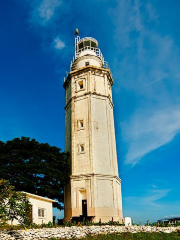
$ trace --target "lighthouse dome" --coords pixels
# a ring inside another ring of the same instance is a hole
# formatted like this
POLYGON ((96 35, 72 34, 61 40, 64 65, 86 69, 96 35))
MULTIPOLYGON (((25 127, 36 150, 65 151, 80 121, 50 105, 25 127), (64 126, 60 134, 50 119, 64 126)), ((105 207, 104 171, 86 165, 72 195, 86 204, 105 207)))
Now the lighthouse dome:
POLYGON ((75 45, 75 60, 72 65, 72 70, 78 69, 89 65, 99 67, 103 67, 104 63, 103 55, 98 47, 98 43, 97 40, 91 37, 84 37, 86 38, 78 39, 78 40, 75 45))

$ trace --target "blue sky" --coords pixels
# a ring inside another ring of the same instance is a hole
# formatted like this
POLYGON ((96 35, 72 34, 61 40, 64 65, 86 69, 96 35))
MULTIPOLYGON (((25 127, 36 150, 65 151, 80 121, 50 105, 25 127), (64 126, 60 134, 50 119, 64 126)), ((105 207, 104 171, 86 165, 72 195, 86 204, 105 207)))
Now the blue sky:
MULTIPOLYGON (((113 73, 114 83, 113 90, 114 110, 119 172, 122 183, 123 209, 124 216, 131 216, 136 222, 149 220, 154 221, 161 218, 180 215, 180 198, 179 177, 180 167, 179 163, 180 157, 180 43, 179 13, 180 2, 176 0, 148 0, 75 0, 1 0, 0 9, 0 134, 0 140, 4 141, 23 136, 34 138, 41 142, 47 142, 51 145, 57 146, 64 150, 64 104, 65 94, 62 86, 65 74, 69 69, 70 62, 74 53, 74 31, 78 26, 81 37, 91 36, 97 39, 101 50, 113 73)), ((56 212, 58 217, 63 216, 62 212, 56 212)))

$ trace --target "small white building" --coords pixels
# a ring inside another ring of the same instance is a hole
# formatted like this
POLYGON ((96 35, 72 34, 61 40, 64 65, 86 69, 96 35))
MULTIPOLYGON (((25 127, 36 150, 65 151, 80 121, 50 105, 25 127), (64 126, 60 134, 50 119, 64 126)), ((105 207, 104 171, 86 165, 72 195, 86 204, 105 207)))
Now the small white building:
POLYGON ((131 226, 132 224, 132 222, 131 217, 125 217, 124 220, 125 226, 131 226))
MULTIPOLYGON (((24 192, 29 200, 29 201, 32 206, 32 210, 31 214, 30 219, 32 222, 33 223, 40 224, 44 223, 53 222, 53 208, 52 204, 53 202, 57 202, 55 200, 43 197, 33 194, 25 192, 24 192)), ((13 225, 17 225, 20 223, 16 220, 14 220, 13 223, 13 225)), ((11 224, 10 222, 7 223, 11 224)))

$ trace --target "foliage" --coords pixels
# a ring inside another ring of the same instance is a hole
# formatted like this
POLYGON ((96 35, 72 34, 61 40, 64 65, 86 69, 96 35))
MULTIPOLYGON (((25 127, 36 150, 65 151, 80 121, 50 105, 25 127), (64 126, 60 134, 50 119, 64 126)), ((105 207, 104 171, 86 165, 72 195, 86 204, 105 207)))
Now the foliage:
MULTIPOLYGON (((26 225, 26 229, 34 229, 49 228, 56 228, 56 225, 52 225, 54 224, 52 222, 48 222, 46 225, 45 223, 39 224, 33 223, 26 225)), ((10 230, 11 228, 11 226, 6 223, 4 226, 1 226, 0 224, 0 230, 10 230)), ((13 230, 17 230, 24 229, 24 225, 15 225, 14 227, 13 225, 13 230)))
POLYGON ((71 222, 70 221, 63 224, 67 227, 74 226, 97 226, 108 225, 121 226, 125 226, 125 225, 123 222, 122 224, 117 221, 101 222, 94 222, 87 220, 86 221, 78 222, 75 221, 71 222))
POLYGON ((13 186, 10 185, 8 181, 1 179, 0 182, 0 217, 2 224, 2 226, 4 222, 8 220, 12 221, 16 219, 21 224, 28 224, 29 222, 29 213, 31 209, 31 206, 27 197, 26 198, 26 194, 19 192, 15 191, 13 186))
MULTIPOLYGON (((67 155, 58 148, 50 145, 46 143, 40 143, 35 140, 25 137, 17 138, 10 141, 4 142, 0 141, 0 176, 5 179, 9 181, 18 191, 23 191, 55 199, 62 203, 64 198, 63 194, 64 186, 67 180, 67 170, 68 166, 67 155)), ((59 202, 56 207, 62 210, 62 206, 59 202)))
POLYGON ((149 221, 148 219, 145 225, 145 226, 149 226, 149 221))
POLYGON ((50 228, 54 227, 54 226, 53 222, 48 222, 47 226, 50 228))
POLYGON ((35 229, 40 228, 52 228, 56 226, 52 224, 54 223, 52 222, 48 222, 47 224, 45 223, 39 224, 33 223, 28 226, 28 228, 30 228, 31 230, 31 228, 35 229))

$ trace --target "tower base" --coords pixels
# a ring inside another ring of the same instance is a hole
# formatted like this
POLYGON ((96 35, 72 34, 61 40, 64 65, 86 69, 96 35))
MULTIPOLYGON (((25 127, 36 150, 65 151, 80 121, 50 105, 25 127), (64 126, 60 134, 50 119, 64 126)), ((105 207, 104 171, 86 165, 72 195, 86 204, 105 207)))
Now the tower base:
POLYGON ((75 219, 77 218, 86 220, 90 220, 94 222, 100 222, 119 221, 119 223, 122 223, 123 217, 122 211, 121 194, 121 180, 117 176, 97 174, 91 174, 87 175, 81 175, 71 176, 71 180, 69 184, 66 185, 65 194, 65 215, 64 222, 68 222, 71 219, 75 219))

